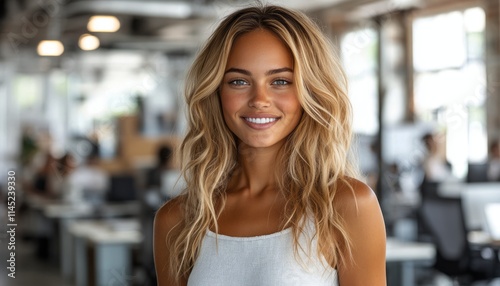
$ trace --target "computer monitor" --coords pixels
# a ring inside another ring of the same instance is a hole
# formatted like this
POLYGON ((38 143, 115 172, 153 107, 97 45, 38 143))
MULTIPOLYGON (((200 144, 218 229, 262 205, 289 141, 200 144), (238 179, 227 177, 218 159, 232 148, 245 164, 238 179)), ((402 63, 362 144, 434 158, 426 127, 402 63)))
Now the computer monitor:
POLYGON ((487 204, 494 203, 500 203, 500 183, 491 182, 489 183, 473 183, 465 184, 462 192, 461 192, 465 221, 466 225, 469 230, 474 230, 485 229, 486 224, 485 217, 485 208, 487 204))
POLYGON ((121 174, 119 175, 112 175, 110 178, 110 186, 106 198, 108 202, 119 202, 137 200, 137 191, 135 183, 135 179, 134 176, 126 174, 121 174))
POLYGON ((487 174, 488 168, 488 164, 486 163, 470 163, 468 164, 468 168, 467 179, 466 177, 467 182, 489 182, 487 174))
POLYGON ((487 231, 492 239, 492 240, 496 241, 500 241, 500 203, 490 203, 485 206, 485 214, 487 231))

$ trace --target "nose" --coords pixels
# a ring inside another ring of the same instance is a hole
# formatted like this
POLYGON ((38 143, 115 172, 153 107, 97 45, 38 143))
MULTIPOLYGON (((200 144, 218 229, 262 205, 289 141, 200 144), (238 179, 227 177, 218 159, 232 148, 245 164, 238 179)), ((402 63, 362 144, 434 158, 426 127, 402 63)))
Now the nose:
POLYGON ((255 86, 252 91, 252 96, 249 101, 249 107, 260 109, 265 108, 270 106, 270 98, 268 92, 265 87, 263 87, 255 86))

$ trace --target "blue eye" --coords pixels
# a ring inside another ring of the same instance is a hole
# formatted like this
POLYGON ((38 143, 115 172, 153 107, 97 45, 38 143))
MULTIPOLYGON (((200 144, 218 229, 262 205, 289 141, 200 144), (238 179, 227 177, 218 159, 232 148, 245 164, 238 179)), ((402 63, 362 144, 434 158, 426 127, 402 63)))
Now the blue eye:
POLYGON ((275 80, 273 83, 273 85, 287 85, 291 83, 292 82, 290 82, 287 80, 281 79, 277 79, 279 80, 275 80))
POLYGON ((248 85, 248 84, 245 80, 237 79, 235 80, 234 80, 227 82, 231 85, 239 86, 244 85, 248 85))

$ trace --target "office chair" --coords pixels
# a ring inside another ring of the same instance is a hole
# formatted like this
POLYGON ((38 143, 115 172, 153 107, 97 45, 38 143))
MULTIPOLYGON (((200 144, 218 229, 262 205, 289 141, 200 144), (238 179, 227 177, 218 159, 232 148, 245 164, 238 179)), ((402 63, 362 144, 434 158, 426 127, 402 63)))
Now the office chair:
POLYGON ((461 199, 457 198, 445 198, 437 196, 424 196, 422 200, 418 215, 431 236, 436 248, 436 258, 433 267, 437 270, 452 278, 454 285, 471 285, 472 282, 488 279, 493 277, 488 277, 488 271, 494 261, 488 261, 474 255, 467 240, 467 233, 464 220, 462 208, 461 199))

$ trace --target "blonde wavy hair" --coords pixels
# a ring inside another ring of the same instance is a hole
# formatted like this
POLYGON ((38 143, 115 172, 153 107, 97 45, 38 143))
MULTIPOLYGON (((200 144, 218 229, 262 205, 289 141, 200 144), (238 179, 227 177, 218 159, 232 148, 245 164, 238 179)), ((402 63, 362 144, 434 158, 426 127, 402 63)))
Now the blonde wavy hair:
POLYGON ((226 125, 223 118, 218 90, 222 81, 227 61, 233 42, 241 35, 257 29, 265 29, 273 33, 287 45, 294 57, 294 75, 300 103, 304 111, 298 126, 288 137, 277 161, 283 163, 276 175, 279 189, 285 193, 288 199, 287 208, 291 210, 286 224, 292 227, 296 255, 298 250, 298 239, 303 230, 306 216, 315 224, 318 251, 330 265, 338 266, 351 259, 350 241, 342 218, 333 204, 340 184, 351 189, 348 178, 357 176, 356 169, 348 158, 352 135, 351 126, 351 108, 347 93, 347 82, 339 60, 330 44, 316 24, 303 13, 277 6, 261 5, 239 10, 224 18, 198 54, 187 76, 185 93, 188 109, 188 131, 180 146, 182 172, 187 184, 185 193, 181 198, 184 212, 183 221, 176 236, 166 240, 171 250, 168 267, 177 279, 189 274, 197 257, 202 240, 208 228, 213 227, 218 231, 217 218, 224 205, 225 189, 231 174, 237 166, 238 151, 236 138, 226 125))

